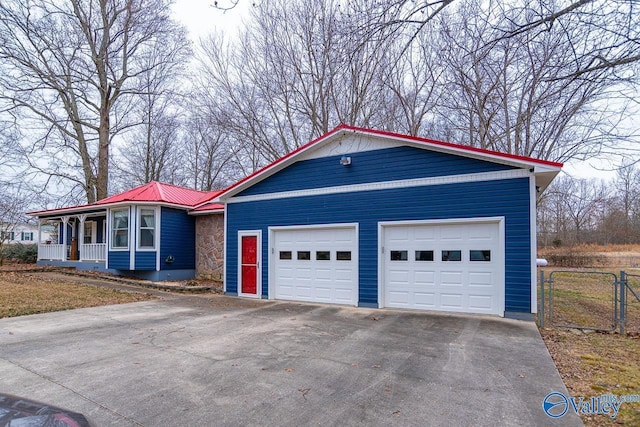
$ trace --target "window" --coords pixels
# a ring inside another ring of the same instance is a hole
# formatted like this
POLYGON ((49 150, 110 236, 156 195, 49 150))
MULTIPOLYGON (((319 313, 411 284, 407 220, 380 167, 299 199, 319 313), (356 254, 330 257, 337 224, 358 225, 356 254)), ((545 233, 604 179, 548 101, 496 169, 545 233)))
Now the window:
POLYGON ((432 250, 423 250, 421 251, 415 251, 415 260, 418 261, 434 261, 434 251, 432 250))
POLYGON ((280 251, 279 254, 279 259, 282 260, 291 260, 292 258, 292 252, 290 251, 280 251))
POLYGON ((0 234, 0 239, 4 241, 5 240, 14 240, 14 232, 10 232, 2 231, 0 234))
POLYGON ((21 235, 21 240, 24 241, 33 241, 33 232, 22 232, 21 235))
POLYGON ((316 251, 316 260, 330 260, 331 258, 330 256, 331 252, 329 251, 316 251))
POLYGON ((470 261, 482 261, 487 262, 491 261, 491 251, 489 250, 470 250, 470 261))
POLYGON ((461 261, 461 251, 459 250, 454 250, 444 251, 443 249, 442 254, 442 261, 461 261))
POLYGON ((122 210, 112 211, 111 223, 112 225, 111 248, 114 249, 128 249, 129 220, 129 213, 128 209, 122 210))
POLYGON ((90 244, 92 243, 92 239, 93 233, 92 234, 93 228, 93 224, 95 224, 91 221, 88 221, 84 223, 84 228, 83 243, 86 244, 90 244))
POLYGON ((310 260, 311 258, 311 252, 309 251, 298 251, 297 254, 297 259, 300 260, 310 260))
POLYGON ((390 260, 393 261, 407 261, 408 259, 408 251, 404 250, 400 250, 402 251, 390 251, 390 260))
POLYGON ((148 249, 153 249, 155 246, 155 209, 140 209, 139 214, 139 242, 138 244, 139 248, 148 249))
POLYGON ((351 251, 337 251, 336 254, 336 260, 341 261, 350 261, 351 259, 351 251))

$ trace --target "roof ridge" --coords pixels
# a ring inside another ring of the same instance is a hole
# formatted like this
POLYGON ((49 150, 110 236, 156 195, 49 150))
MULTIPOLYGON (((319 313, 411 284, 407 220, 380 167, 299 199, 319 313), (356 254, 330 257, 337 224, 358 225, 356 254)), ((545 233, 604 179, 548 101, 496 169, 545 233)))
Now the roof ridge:
POLYGON ((200 190, 193 188, 175 184, 156 181, 161 187, 173 187, 178 189, 185 190, 206 194, 213 191, 222 191, 220 190, 209 190, 211 191, 204 190, 200 190))
POLYGON ((151 183, 155 186, 155 188, 159 195, 159 199, 165 201, 166 201, 166 197, 165 196, 164 191, 160 182, 156 181, 152 181, 151 183))

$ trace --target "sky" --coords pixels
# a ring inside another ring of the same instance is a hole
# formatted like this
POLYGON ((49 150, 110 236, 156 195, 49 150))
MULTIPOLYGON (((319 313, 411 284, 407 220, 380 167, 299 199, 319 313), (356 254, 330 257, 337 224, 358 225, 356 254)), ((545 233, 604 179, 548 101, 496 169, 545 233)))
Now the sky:
MULTIPOLYGON (((188 30, 192 41, 196 43, 198 39, 207 35, 215 29, 221 29, 228 34, 235 34, 242 25, 242 19, 247 16, 253 0, 239 0, 237 5, 232 9, 225 11, 220 10, 213 7, 214 0, 175 0, 173 6, 174 18, 183 24, 188 30)), ((219 0, 218 3, 222 6, 232 4, 232 0, 219 0)))
MULTIPOLYGON (((173 7, 175 19, 182 23, 188 29, 191 40, 196 44, 200 38, 205 37, 215 29, 220 29, 227 35, 235 35, 243 24, 243 19, 247 19, 253 0, 239 0, 237 5, 232 9, 224 11, 213 7, 214 0, 175 0, 173 7)), ((604 159, 592 159, 586 162, 575 161, 565 164, 563 171, 576 178, 600 178, 608 180, 614 178, 616 174, 612 169, 615 165, 604 159)), ((232 4, 234 0, 217 0, 222 7, 232 4)), ((420 135, 424 137, 429 137, 429 135, 420 135)))

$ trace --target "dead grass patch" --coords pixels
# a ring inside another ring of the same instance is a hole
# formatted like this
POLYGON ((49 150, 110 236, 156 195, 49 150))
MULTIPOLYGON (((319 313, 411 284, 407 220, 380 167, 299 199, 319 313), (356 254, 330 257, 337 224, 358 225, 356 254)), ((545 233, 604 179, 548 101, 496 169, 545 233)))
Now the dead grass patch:
POLYGON ((0 318, 81 308, 141 301, 153 299, 153 297, 147 294, 126 292, 65 281, 32 276, 27 273, 5 272, 0 272, 0 318))
POLYGON ((558 252, 559 251, 570 251, 583 253, 628 252, 640 253, 640 245, 636 244, 596 245, 597 244, 582 244, 580 245, 555 247, 551 246, 545 247, 539 249, 539 254, 558 252))
MULTIPOLYGON (((640 339, 613 333, 586 333, 576 330, 553 328, 541 329, 541 334, 566 386, 572 396, 588 398, 604 394, 627 395, 640 394, 640 339)), ((587 427, 604 426, 637 426, 640 419, 640 403, 623 403, 616 418, 612 419, 604 415, 583 416, 582 419, 587 427)))

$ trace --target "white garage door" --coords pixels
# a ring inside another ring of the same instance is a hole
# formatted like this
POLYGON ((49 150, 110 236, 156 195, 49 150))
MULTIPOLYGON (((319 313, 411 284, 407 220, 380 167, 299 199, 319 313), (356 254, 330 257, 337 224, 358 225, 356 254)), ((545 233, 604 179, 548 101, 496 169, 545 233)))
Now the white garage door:
POLYGON ((273 231, 274 246, 272 271, 275 284, 275 299, 357 305, 358 274, 357 235, 355 226, 350 227, 279 229, 273 231))
POLYGON ((500 222, 456 223, 425 223, 421 224, 384 227, 384 305, 390 307, 503 315, 504 309, 503 297, 504 281, 504 253, 500 235, 500 222))

